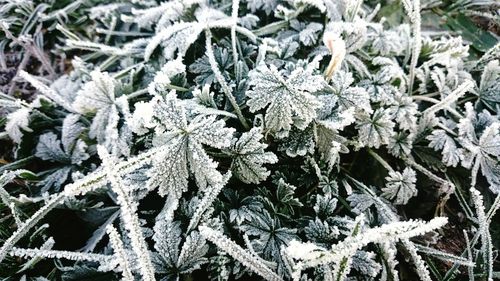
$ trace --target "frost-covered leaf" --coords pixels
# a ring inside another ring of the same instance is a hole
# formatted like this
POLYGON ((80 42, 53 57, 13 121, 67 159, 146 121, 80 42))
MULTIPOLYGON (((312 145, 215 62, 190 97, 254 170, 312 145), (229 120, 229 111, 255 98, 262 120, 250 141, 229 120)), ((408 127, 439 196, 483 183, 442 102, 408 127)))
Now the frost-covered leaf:
POLYGON ((90 156, 87 152, 87 144, 83 140, 79 139, 80 135, 85 129, 82 123, 79 122, 80 115, 74 114, 69 114, 63 121, 63 125, 61 134, 61 138, 62 146, 66 154, 71 155, 71 163, 73 164, 80 165, 83 161, 87 160, 90 156))
POLYGON ((153 239, 155 243, 154 247, 158 254, 153 256, 153 260, 158 273, 168 273, 173 274, 176 267, 179 255, 179 246, 181 242, 181 237, 182 231, 180 227, 180 222, 174 222, 170 221, 165 218, 160 218, 156 223, 154 227, 154 232, 153 239))
POLYGON ((40 191, 42 194, 52 188, 56 191, 58 191, 63 184, 67 181, 70 175, 72 170, 71 166, 64 166, 57 169, 53 172, 49 174, 44 176, 44 179, 39 182, 38 185, 41 188, 40 191))
POLYGON ((442 156, 443 156, 442 160, 445 165, 450 166, 456 167, 460 161, 460 157, 462 150, 457 147, 455 142, 453 138, 448 135, 444 130, 440 129, 436 129, 426 138, 430 141, 429 146, 435 150, 442 150, 442 156))
POLYGON ((394 124, 391 120, 390 116, 387 111, 381 109, 377 109, 371 117, 365 113, 361 113, 357 122, 356 128, 358 129, 359 133, 359 141, 365 145, 369 147, 373 147, 377 148, 384 144, 388 144, 391 135, 393 135, 393 130, 394 124))
MULTIPOLYGON (((202 57, 197 59, 194 63, 189 66, 190 71, 197 74, 195 81, 199 85, 211 84, 216 80, 215 75, 210 65, 209 60, 206 54, 202 57)), ((229 52, 226 48, 218 47, 214 47, 214 56, 218 66, 224 78, 229 78, 229 74, 228 70, 233 69, 233 62, 232 57, 229 52)))
POLYGON ((281 253, 281 246, 287 246, 290 241, 297 238, 296 229, 293 229, 282 227, 280 219, 272 218, 270 214, 264 210, 263 211, 253 216, 249 222, 242 225, 242 229, 247 235, 256 237, 256 239, 251 240, 252 245, 256 252, 261 254, 266 259, 274 261, 279 265, 277 271, 280 276, 286 273, 285 265, 281 253))
POLYGON ((390 153, 395 156, 401 156, 410 154, 412 149, 412 139, 413 135, 409 133, 403 132, 399 132, 398 134, 392 135, 387 146, 390 153))
POLYGON ((83 125, 79 121, 80 116, 75 114, 70 114, 64 119, 63 124, 61 136, 62 144, 65 151, 68 152, 72 151, 76 141, 80 136, 84 129, 83 125))
POLYGON ((487 104, 493 107, 496 105, 500 104, 500 95, 498 94, 500 91, 500 69, 499 60, 493 60, 488 63, 485 67, 482 74, 480 83, 479 92, 480 99, 487 104))
POLYGON ((236 223, 237 225, 241 225, 245 221, 250 220, 254 213, 257 212, 263 208, 263 204, 258 200, 254 197, 248 197, 240 198, 241 195, 230 189, 223 190, 224 197, 228 200, 230 205, 229 214, 229 220, 236 223))
POLYGON ((315 145, 313 131, 313 126, 309 126, 303 130, 296 128, 292 128, 287 137, 283 139, 278 148, 281 151, 285 151, 287 155, 291 157, 304 156, 307 154, 314 154, 315 145))
POLYGON ((66 163, 70 160, 67 154, 63 150, 61 146, 61 142, 58 138, 56 134, 50 132, 40 136, 38 144, 37 144, 35 156, 43 160, 55 161, 57 162, 66 163))
POLYGON ((131 12, 132 12, 133 17, 131 17, 131 21, 138 24, 140 27, 150 29, 152 25, 157 24, 161 26, 176 20, 182 15, 183 11, 186 7, 185 6, 190 6, 189 4, 195 3, 195 1, 186 1, 184 6, 182 1, 171 1, 167 2, 164 2, 157 6, 151 7, 144 9, 139 9, 133 8, 131 12))
POLYGON ((352 73, 339 70, 335 74, 332 78, 331 82, 331 86, 333 90, 334 94, 338 96, 338 102, 340 110, 346 110, 353 107, 361 111, 372 112, 369 96, 365 89, 355 86, 350 86, 353 84, 354 80, 352 73))
POLYGON ((315 143, 318 151, 324 160, 328 162, 330 168, 339 161, 340 153, 348 153, 349 150, 345 144, 347 140, 346 138, 342 137, 340 131, 355 121, 354 115, 355 107, 350 107, 346 110, 340 111, 340 107, 332 107, 325 105, 332 102, 326 102, 324 96, 319 96, 324 105, 318 112, 318 120, 316 122, 314 130, 315 143))
POLYGON ((168 59, 172 59, 176 51, 182 56, 186 53, 188 49, 197 39, 199 35, 203 30, 204 26, 197 22, 179 22, 165 28, 159 32, 153 37, 145 48, 144 57, 146 61, 149 60, 155 49, 161 44, 163 47, 163 56, 168 59))
POLYGON ((177 269, 183 274, 189 273, 200 268, 204 264, 208 262, 208 259, 204 257, 208 251, 208 246, 205 239, 200 235, 198 231, 192 231, 186 239, 182 247, 178 258, 177 265, 177 269))
POLYGON ((156 134, 153 140, 154 145, 161 148, 153 161, 153 166, 149 173, 150 178, 148 184, 150 188, 160 187, 160 195, 171 194, 178 199, 187 188, 189 173, 193 173, 198 187, 202 190, 209 185, 221 183, 223 179, 222 175, 217 169, 217 162, 213 161, 205 151, 203 145, 221 149, 230 146, 234 129, 226 128, 223 120, 216 120, 216 116, 197 116, 189 121, 185 108, 180 104, 173 91, 164 98, 156 97, 150 102, 153 107, 154 116, 152 121, 155 125, 156 134))
POLYGON ((287 31, 283 32, 278 35, 277 39, 282 41, 287 42, 299 41, 306 46, 310 46, 316 43, 319 36, 319 32, 323 29, 323 25, 318 23, 312 23, 306 24, 299 21, 295 19, 290 21, 290 25, 291 29, 287 31))
POLYGON ((7 121, 5 125, 5 130, 11 139, 16 143, 20 143, 23 135, 23 131, 29 132, 33 131, 29 127, 29 119, 31 111, 31 108, 23 107, 7 115, 7 121))
POLYGON ((232 172, 241 180, 246 183, 254 183, 256 184, 266 179, 270 173, 263 165, 276 163, 278 160, 275 154, 271 152, 266 152, 267 144, 261 143, 263 136, 260 132, 260 128, 252 128, 249 132, 243 133, 239 139, 234 139, 229 151, 234 155, 233 161, 231 167, 232 172))
POLYGON ((156 33, 150 40, 144 51, 144 59, 148 61, 156 48, 161 44, 163 48, 163 56, 167 59, 173 59, 175 54, 178 56, 183 57, 189 48, 197 39, 202 31, 210 24, 216 27, 222 27, 230 18, 221 11, 203 6, 196 10, 195 15, 197 21, 187 22, 180 21, 159 30, 156 33))
POLYGON ((318 217, 326 219, 327 218, 334 215, 335 210, 337 206, 337 199, 333 197, 331 193, 327 193, 329 194, 321 195, 317 195, 316 198, 316 202, 313 208, 315 212, 318 217))
POLYGON ((382 189, 383 193, 382 195, 386 198, 394 201, 395 204, 400 205, 406 205, 409 200, 413 197, 417 195, 418 191, 415 186, 416 180, 416 173, 410 168, 405 168, 402 173, 395 171, 390 171, 388 177, 386 177, 386 186, 382 189))
POLYGON ((251 111, 254 112, 267 107, 265 118, 266 130, 274 134, 278 137, 285 137, 291 129, 292 124, 303 130, 316 115, 315 110, 321 105, 318 101, 312 94, 320 89, 323 84, 323 80, 321 76, 312 74, 312 70, 306 70, 300 67, 296 69, 285 79, 274 65, 268 66, 263 63, 249 73, 251 89, 245 93, 250 98, 247 103, 251 111))
POLYGON ((333 243, 337 240, 340 233, 338 227, 332 223, 317 218, 314 220, 310 220, 308 224, 304 229, 305 234, 307 239, 321 245, 327 246, 333 243))
POLYGON ((276 191, 276 195, 277 202, 275 202, 275 206, 283 213, 294 213, 294 207, 298 207, 303 206, 299 199, 295 197, 295 193, 296 187, 290 184, 286 183, 284 179, 280 178, 277 183, 276 191))
POLYGON ((375 51, 384 56, 391 54, 401 54, 405 49, 407 43, 409 43, 404 39, 408 39, 403 32, 402 36, 399 30, 390 29, 392 30, 384 30, 383 25, 381 24, 372 24, 369 36, 372 41, 371 48, 375 51))
POLYGON ((247 2, 247 8, 251 10, 253 12, 255 12, 259 10, 264 10, 267 15, 271 14, 272 11, 274 11, 278 4, 278 0, 250 0, 245 2, 247 2))
POLYGON ((93 71, 91 74, 92 81, 86 83, 78 93, 73 105, 74 109, 83 114, 90 113, 94 113, 100 110, 107 108, 114 103, 116 96, 116 92, 118 88, 118 82, 110 76, 108 72, 93 71))
POLYGON ((367 79, 360 82, 359 85, 364 88, 370 97, 371 102, 381 102, 384 104, 389 104, 393 102, 395 97, 398 93, 398 89, 394 86, 387 83, 387 81, 382 81, 392 77, 382 77, 379 75, 371 80, 367 79))
POLYGON ((120 85, 117 81, 106 72, 94 71, 91 74, 92 80, 84 84, 82 88, 78 93, 72 106, 78 112, 82 114, 95 114, 92 121, 89 132, 89 136, 96 139, 98 143, 104 146, 115 155, 128 155, 129 151, 128 142, 129 140, 127 135, 128 129, 125 128, 119 129, 120 111, 128 114, 128 104, 126 99, 117 98, 118 92, 120 85))
POLYGON ((376 260, 376 254, 373 252, 361 251, 357 251, 355 255, 353 257, 353 262, 352 264, 354 269, 366 276, 376 277, 379 273, 381 271, 382 267, 376 260))
POLYGON ((366 210, 376 203, 375 202, 373 198, 373 197, 367 194, 361 193, 351 193, 353 194, 349 195, 347 199, 350 203, 350 205, 355 212, 360 213, 364 212, 366 210))
MULTIPOLYGON (((500 152, 500 122, 496 121, 489 124, 481 124, 487 126, 482 133, 479 138, 476 134, 475 128, 473 123, 480 122, 481 113, 477 119, 470 103, 466 105, 468 112, 468 116, 460 120, 458 125, 459 131, 459 142, 463 147, 463 152, 461 156, 462 167, 472 168, 473 187, 479 168, 488 181, 491 190, 496 193, 500 193, 500 166, 499 162, 500 152)), ((487 120, 485 122, 492 122, 487 120)))
POLYGON ((186 68, 181 59, 177 57, 177 59, 169 61, 163 65, 161 69, 156 73, 152 82, 148 86, 148 92, 153 95, 166 95, 169 91, 169 87, 172 82, 171 80, 175 75, 187 72, 186 71, 186 68))
POLYGON ((414 130, 416 126, 417 122, 417 115, 418 113, 417 106, 410 97, 405 96, 401 94, 397 94, 394 99, 394 103, 389 107, 388 112, 390 115, 397 123, 402 129, 409 130, 414 130))

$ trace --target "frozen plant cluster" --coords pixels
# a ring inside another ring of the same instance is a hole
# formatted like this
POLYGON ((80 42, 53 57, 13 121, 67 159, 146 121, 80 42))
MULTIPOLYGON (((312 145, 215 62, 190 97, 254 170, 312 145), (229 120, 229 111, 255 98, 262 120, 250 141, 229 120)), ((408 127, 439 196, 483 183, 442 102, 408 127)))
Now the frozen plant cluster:
MULTIPOLYGON (((500 277, 498 209, 500 205, 500 47, 496 36, 484 31, 478 43, 453 32, 437 32, 425 27, 430 14, 446 6, 447 1, 404 0, 387 2, 387 7, 370 0, 198 0, 144 1, 78 0, 74 1, 0 0, 0 68, 8 69, 7 53, 18 54, 13 82, 0 93, 2 143, 7 160, 0 168, 0 277, 28 280, 75 280, 105 278, 112 280, 390 280, 493 280, 500 277)), ((499 5, 485 1, 460 1, 469 3, 452 11, 463 22, 467 15, 495 19, 499 5)))

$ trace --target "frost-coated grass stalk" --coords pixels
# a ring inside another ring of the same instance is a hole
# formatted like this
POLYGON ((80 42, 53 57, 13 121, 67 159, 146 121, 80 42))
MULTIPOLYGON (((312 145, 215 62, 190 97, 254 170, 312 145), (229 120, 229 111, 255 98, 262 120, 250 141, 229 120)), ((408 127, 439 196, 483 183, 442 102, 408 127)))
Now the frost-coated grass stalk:
POLYGON ((233 62, 235 71, 236 73, 236 70, 238 62, 238 55, 237 44, 236 39, 237 41, 236 33, 236 29, 238 22, 238 13, 240 1, 238 0, 232 0, 232 9, 231 16, 233 21, 233 25, 231 28, 231 42, 233 58, 233 62))
POLYGON ((483 264, 486 270, 486 276, 489 281, 493 280, 492 276, 493 270, 493 253, 492 238, 489 231, 489 225, 485 211, 483 201, 483 197, 479 191, 472 186, 470 190, 472 197, 472 201, 474 204, 476 211, 479 227, 478 231, 479 231, 482 243, 481 252, 483 256, 483 264))
POLYGON ((105 171, 110 182, 111 188, 117 195, 117 200, 120 206, 121 216, 128 235, 131 241, 131 245, 136 257, 143 280, 150 281, 155 281, 155 273, 146 242, 145 238, 144 238, 138 217, 136 212, 138 203, 131 198, 127 192, 122 180, 115 169, 115 164, 103 146, 99 146, 98 149, 101 159, 102 158, 105 171))
POLYGON ((418 60, 422 45, 421 30, 420 0, 403 0, 402 2, 405 9, 406 10, 412 24, 413 34, 413 44, 412 49, 410 66, 409 75, 409 79, 408 92, 411 96, 413 92, 413 86, 415 77, 415 73, 418 60))
POLYGON ((131 267, 128 260, 128 256, 126 252, 122 241, 118 232, 112 225, 108 225, 106 229, 111 244, 115 253, 116 258, 119 260, 118 263, 121 269, 123 280, 127 281, 131 281, 135 280, 131 270, 131 267))
POLYGON ((222 250, 259 275, 268 281, 282 281, 284 280, 280 277, 263 262, 261 258, 252 254, 245 250, 218 231, 206 226, 200 226, 199 229, 202 236, 213 243, 222 250))
POLYGON ((246 129, 250 128, 245 118, 242 113, 240 108, 236 100, 233 95, 231 90, 220 70, 215 58, 214 52, 212 46, 212 37, 211 33, 209 29, 205 30, 206 44, 205 43, 206 49, 206 53, 211 67, 217 80, 221 86, 224 93, 226 97, 232 106, 241 123, 246 129))

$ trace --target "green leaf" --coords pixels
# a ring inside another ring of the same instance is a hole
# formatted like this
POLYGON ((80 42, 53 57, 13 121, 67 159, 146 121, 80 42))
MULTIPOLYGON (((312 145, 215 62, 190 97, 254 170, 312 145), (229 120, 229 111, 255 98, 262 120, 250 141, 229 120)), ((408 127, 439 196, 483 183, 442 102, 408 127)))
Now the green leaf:
POLYGON ((465 39, 472 42, 472 47, 477 50, 481 52, 486 52, 491 48, 495 46, 498 41, 493 35, 486 31, 485 31, 478 27, 476 25, 472 20, 460 12, 456 17, 446 17, 446 24, 449 29, 454 31, 458 33, 465 39))

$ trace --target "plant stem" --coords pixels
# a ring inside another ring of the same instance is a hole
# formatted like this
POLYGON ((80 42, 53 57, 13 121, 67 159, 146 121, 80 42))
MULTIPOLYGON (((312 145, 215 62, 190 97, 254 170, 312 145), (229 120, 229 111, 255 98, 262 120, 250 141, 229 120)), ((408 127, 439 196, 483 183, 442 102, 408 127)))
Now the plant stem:
POLYGON ((4 165, 0 167, 0 174, 8 170, 14 170, 22 167, 26 165, 36 157, 32 155, 22 159, 20 159, 14 162, 4 165))
POLYGON ((368 149, 369 154, 376 160, 389 172, 394 172, 394 170, 384 159, 371 149, 368 149))
MULTIPOLYGON (((412 99, 415 100, 419 100, 429 102, 435 104, 439 104, 440 102, 439 100, 426 96, 420 95, 416 95, 418 96, 412 96, 412 99)), ((452 108, 448 105, 447 105, 443 107, 456 117, 460 119, 464 117, 458 112, 454 109, 452 108)))

